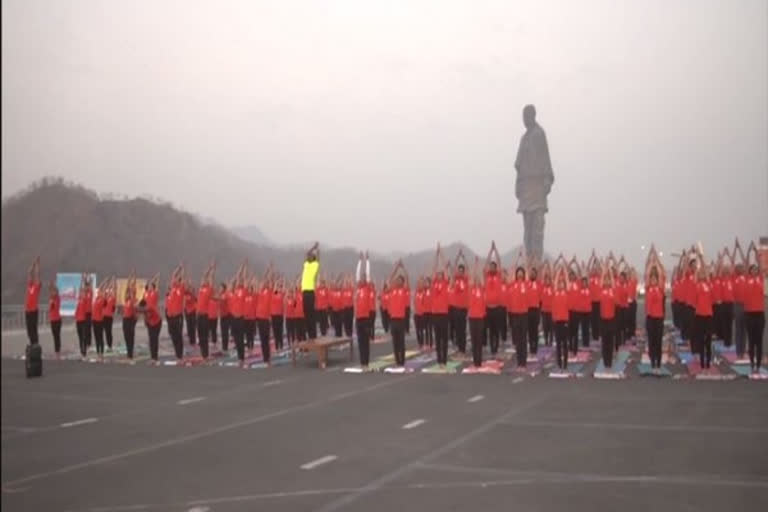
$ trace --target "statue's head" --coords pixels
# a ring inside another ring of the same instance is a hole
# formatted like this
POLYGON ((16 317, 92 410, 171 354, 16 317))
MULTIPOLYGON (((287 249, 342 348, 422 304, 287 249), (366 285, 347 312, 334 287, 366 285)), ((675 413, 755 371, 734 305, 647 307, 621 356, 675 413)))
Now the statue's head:
POLYGON ((533 128, 536 124, 536 110, 534 105, 529 104, 524 107, 523 112, 523 118, 524 124, 527 129, 533 128))

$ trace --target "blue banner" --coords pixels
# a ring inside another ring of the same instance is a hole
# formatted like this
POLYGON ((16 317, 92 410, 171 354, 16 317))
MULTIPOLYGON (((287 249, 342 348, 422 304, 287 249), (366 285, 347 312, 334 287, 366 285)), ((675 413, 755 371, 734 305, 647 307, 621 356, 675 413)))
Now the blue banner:
MULTIPOLYGON (((61 316, 74 316, 77 302, 77 299, 81 284, 82 273, 57 273, 56 279, 56 283, 61 301, 60 312, 61 316)), ((92 289, 95 296, 96 284, 96 274, 90 274, 92 289)))

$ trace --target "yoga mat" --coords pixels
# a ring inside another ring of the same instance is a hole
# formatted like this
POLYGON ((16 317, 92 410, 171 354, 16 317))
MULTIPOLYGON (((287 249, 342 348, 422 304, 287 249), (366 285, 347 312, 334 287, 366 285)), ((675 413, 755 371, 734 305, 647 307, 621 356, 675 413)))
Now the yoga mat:
POLYGON ((419 356, 412 359, 406 360, 405 365, 406 369, 410 371, 416 371, 424 367, 432 364, 436 361, 436 357, 433 352, 429 354, 423 354, 419 356))
POLYGON ((738 357, 735 351, 729 351, 727 352, 720 352, 720 355, 731 364, 742 365, 750 365, 749 357, 738 357))
POLYGON ((626 362, 630 356, 629 352, 625 350, 621 350, 615 355, 612 368, 606 368, 601 358, 594 372, 594 377, 599 378, 623 378, 626 367, 626 362))
MULTIPOLYGON (((395 364, 395 357, 393 353, 380 357, 369 363, 369 369, 379 371, 384 369, 395 364)), ((411 350, 405 352, 406 361, 418 355, 419 351, 415 350, 411 350)))
POLYGON ((460 370, 464 363, 449 360, 446 365, 446 369, 442 369, 436 364, 432 365, 422 369, 422 373, 435 374, 442 374, 455 373, 460 370))
POLYGON ((659 374, 654 374, 651 365, 643 362, 638 364, 637 367, 638 373, 642 376, 670 377, 672 374, 668 368, 663 365, 659 369, 659 374))
POLYGON ((734 365, 730 368, 735 371, 739 376, 753 378, 760 380, 763 379, 768 378, 768 370, 765 368, 761 368, 758 375, 753 375, 751 369, 750 365, 734 365))
MULTIPOLYGON (((661 361, 662 365, 669 364, 676 364, 677 360, 674 356, 667 353, 663 353, 661 361)), ((650 358, 647 353, 642 353, 641 360, 640 364, 648 365, 650 368, 650 358)))
POLYGON ((476 367, 472 364, 462 370, 461 374, 485 374, 500 375, 503 369, 504 363, 496 360, 486 360, 488 361, 483 361, 481 367, 476 367))

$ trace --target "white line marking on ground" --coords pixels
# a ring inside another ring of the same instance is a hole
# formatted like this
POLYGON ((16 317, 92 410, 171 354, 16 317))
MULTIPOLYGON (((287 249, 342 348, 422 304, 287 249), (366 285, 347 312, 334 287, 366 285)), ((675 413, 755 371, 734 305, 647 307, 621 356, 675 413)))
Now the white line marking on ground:
POLYGON ((62 423, 59 427, 66 428, 87 424, 94 423, 98 421, 98 419, 96 418, 88 418, 80 420, 79 420, 72 422, 62 423))
POLYGON ((283 381, 279 379, 275 380, 274 380, 266 382, 262 385, 265 387, 268 387, 277 385, 282 383, 283 381))
POLYGON ((639 424, 602 423, 580 422, 560 422, 538 421, 509 421, 511 422, 503 422, 508 425, 530 427, 571 428, 600 429, 627 430, 658 431, 671 431, 703 433, 745 433, 768 434, 768 428, 753 427, 723 426, 687 425, 661 425, 639 424))
POLYGON ((426 421, 425 419, 417 419, 402 426, 402 429, 412 429, 417 427, 427 422, 426 421))
POLYGON ((338 458, 336 455, 327 455, 320 458, 302 465, 300 467, 301 469, 306 470, 311 470, 319 466, 332 462, 338 458))
POLYGON ((176 403, 179 405, 187 405, 193 403, 199 402, 207 399, 206 398, 206 397, 199 396, 201 397, 197 397, 181 400, 180 400, 176 403))
POLYGON ((484 399, 484 396, 482 395, 476 395, 466 400, 470 403, 478 402, 479 401, 484 399))
POLYGON ((513 379, 512 383, 515 384, 517 384, 523 381, 525 379, 522 377, 518 377, 514 379, 513 379))
POLYGON ((108 463, 138 455, 153 452, 168 447, 175 446, 205 438, 287 415, 287 414, 309 410, 324 406, 357 395, 406 382, 416 377, 416 374, 399 379, 390 380, 352 391, 339 394, 320 400, 315 400, 299 405, 260 415, 191 434, 172 438, 162 442, 111 455, 88 460, 80 463, 24 477, 11 481, 4 482, 3 485, 13 487, 23 483, 34 481, 57 475, 69 473, 79 470, 108 463))

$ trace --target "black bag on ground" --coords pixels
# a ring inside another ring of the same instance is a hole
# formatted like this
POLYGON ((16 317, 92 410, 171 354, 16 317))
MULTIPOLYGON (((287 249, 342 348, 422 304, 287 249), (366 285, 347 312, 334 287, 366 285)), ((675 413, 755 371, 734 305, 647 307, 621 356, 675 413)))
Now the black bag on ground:
POLYGON ((26 374, 27 378, 34 377, 42 377, 42 347, 38 344, 31 344, 26 346, 26 355, 25 360, 26 374))

